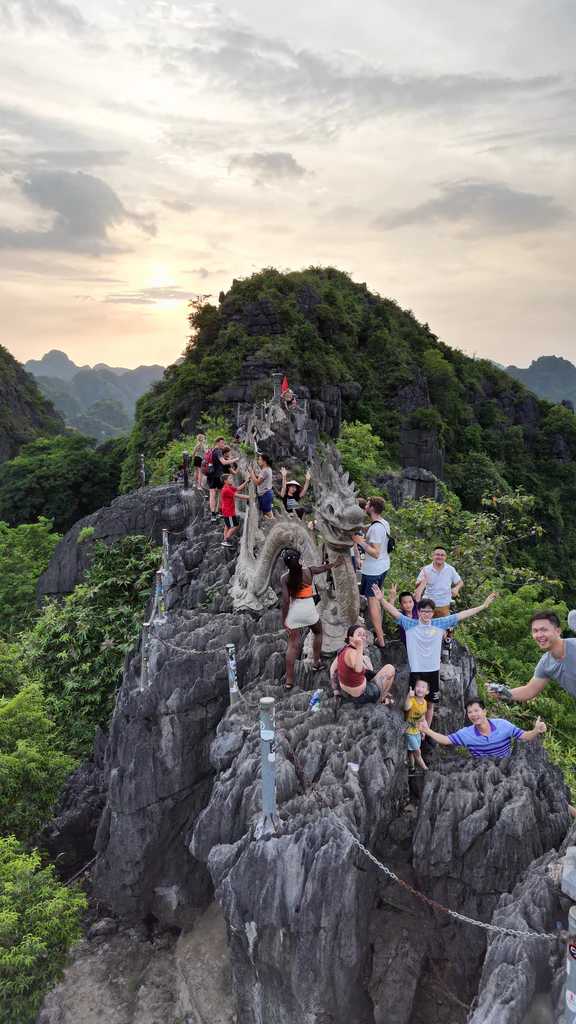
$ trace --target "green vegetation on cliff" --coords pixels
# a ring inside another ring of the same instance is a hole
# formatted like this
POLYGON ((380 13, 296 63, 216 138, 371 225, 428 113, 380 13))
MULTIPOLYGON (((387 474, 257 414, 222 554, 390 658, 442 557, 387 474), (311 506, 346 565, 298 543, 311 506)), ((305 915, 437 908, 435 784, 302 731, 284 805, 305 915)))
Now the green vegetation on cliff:
POLYGON ((382 441, 387 458, 399 460, 402 426, 415 427, 435 435, 446 450, 446 481, 470 511, 480 510, 484 493, 505 494, 519 487, 535 497, 535 514, 543 529, 542 537, 527 550, 527 559, 559 576, 576 557, 576 418, 569 410, 535 398, 522 385, 488 361, 472 359, 440 342, 430 329, 391 300, 381 298, 336 269, 315 269, 285 274, 269 269, 233 284, 218 306, 193 307, 190 316, 192 336, 182 364, 170 367, 163 378, 139 402, 123 474, 123 488, 135 485, 138 451, 156 459, 174 437, 193 430, 201 412, 209 408, 222 413, 226 408, 219 390, 240 378, 248 356, 289 373, 291 383, 308 385, 314 394, 324 384, 360 384, 360 397, 343 397, 344 419, 369 424, 382 441))
POLYGON ((34 380, 10 354, 4 347, 0 345, 0 463, 15 456, 23 445, 41 436, 50 436, 64 432, 64 422, 51 403, 43 397, 34 380))

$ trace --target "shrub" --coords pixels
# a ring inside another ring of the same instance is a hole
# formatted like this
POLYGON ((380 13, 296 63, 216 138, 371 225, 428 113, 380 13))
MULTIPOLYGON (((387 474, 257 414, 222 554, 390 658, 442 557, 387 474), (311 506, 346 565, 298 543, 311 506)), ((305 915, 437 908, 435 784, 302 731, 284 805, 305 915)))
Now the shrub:
POLYGON ((35 598, 38 577, 46 569, 54 549, 60 538, 52 529, 52 522, 43 516, 35 523, 9 527, 5 522, 0 522, 0 637, 10 638, 27 628, 38 613, 35 598))

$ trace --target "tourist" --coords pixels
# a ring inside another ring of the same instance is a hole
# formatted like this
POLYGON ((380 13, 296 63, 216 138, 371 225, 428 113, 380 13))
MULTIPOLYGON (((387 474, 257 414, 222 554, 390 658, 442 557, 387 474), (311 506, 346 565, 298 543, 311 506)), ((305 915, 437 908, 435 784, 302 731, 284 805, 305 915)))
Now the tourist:
POLYGON ((288 514, 292 514, 302 518, 306 510, 300 507, 300 502, 305 496, 310 486, 311 476, 310 470, 306 470, 304 482, 303 486, 296 479, 287 480, 288 470, 282 466, 281 471, 282 482, 280 493, 280 497, 288 514))
POLYGON ((576 639, 564 639, 561 634, 561 623, 559 617, 553 610, 537 610, 531 617, 531 630, 532 636, 542 654, 531 679, 527 684, 510 689, 506 688, 504 693, 492 692, 492 697, 519 702, 529 701, 540 694, 551 679, 555 680, 567 693, 576 698, 576 639))
POLYGON ((435 604, 431 598, 423 598, 418 603, 418 620, 406 617, 395 607, 396 587, 391 587, 387 601, 380 588, 375 585, 374 590, 375 597, 385 609, 405 629, 408 658, 410 670, 410 686, 413 687, 418 679, 424 679, 429 686, 427 721, 430 725, 433 717, 433 705, 440 702, 439 678, 443 635, 446 629, 454 628, 461 622, 487 609, 497 597, 496 593, 491 593, 480 606, 440 618, 434 619, 435 604))
POLYGON ((369 614, 375 633, 375 645, 381 649, 385 646, 382 625, 382 615, 379 602, 374 595, 373 586, 380 587, 390 567, 390 557, 388 551, 388 542, 390 534, 390 527, 388 521, 382 518, 384 503, 378 496, 367 499, 365 510, 371 521, 365 535, 355 534, 350 538, 365 555, 362 567, 360 594, 367 598, 369 614))
POLYGON ((194 482, 197 489, 204 490, 204 476, 202 472, 202 464, 206 449, 206 437, 202 432, 196 435, 196 443, 192 453, 194 472, 194 482))
POLYGON ((288 411, 295 408, 297 404, 297 400, 295 395, 291 388, 287 387, 281 394, 281 400, 287 412, 288 411))
MULTIPOLYGON (((424 588, 424 583, 417 584, 413 595, 410 591, 402 591, 398 597, 399 611, 407 617, 418 621, 418 603, 421 597, 421 594, 424 588)), ((399 624, 398 629, 400 637, 402 643, 406 646, 406 634, 403 627, 399 624)))
POLYGON ((366 652, 369 637, 365 628, 360 624, 349 626, 346 636, 346 643, 332 663, 330 673, 331 683, 334 694, 339 695, 344 702, 349 702, 356 706, 361 706, 368 703, 380 703, 389 704, 394 703, 388 694, 396 676, 394 666, 390 664, 383 666, 378 672, 374 671, 371 661, 366 652))
POLYGON ((421 751, 422 737, 418 724, 425 719, 428 705, 427 698, 429 687, 427 682, 422 679, 417 679, 414 686, 410 688, 404 706, 406 725, 405 736, 410 769, 415 770, 417 764, 422 770, 427 770, 427 766, 423 759, 421 751))
POLYGON ((449 616, 452 599, 456 599, 465 583, 454 567, 446 562, 447 555, 446 549, 438 545, 433 552, 432 562, 422 568, 417 578, 417 583, 423 583, 425 587, 422 597, 431 598, 435 604, 434 618, 449 616))
POLYGON ((288 572, 281 577, 282 595, 282 621, 288 633, 288 645, 286 659, 286 674, 285 689, 293 689, 295 663, 300 647, 300 630, 310 628, 313 634, 313 670, 317 671, 321 668, 322 628, 320 617, 314 599, 312 580, 314 575, 325 573, 330 569, 343 563, 343 556, 339 556, 334 563, 326 563, 319 566, 303 567, 300 552, 292 548, 287 548, 283 554, 283 560, 288 572))
POLYGON ((265 518, 272 519, 273 515, 272 509, 274 496, 272 487, 273 483, 273 478, 270 460, 267 455, 260 453, 257 459, 257 468, 250 471, 251 478, 256 486, 257 492, 257 496, 259 508, 265 518))
POLYGON ((510 756, 512 738, 524 742, 531 741, 546 732, 546 725, 538 716, 532 730, 523 730, 505 719, 487 717, 484 702, 476 697, 466 702, 466 712, 471 725, 451 734, 446 735, 433 731, 425 720, 420 722, 420 731, 440 745, 447 746, 466 747, 474 758, 494 757, 498 758, 510 756))
POLYGON ((222 461, 224 457, 225 437, 219 437, 215 439, 213 447, 206 450, 203 457, 202 466, 202 471, 206 475, 209 492, 209 507, 211 514, 212 521, 218 520, 219 502, 219 493, 222 487, 222 474, 224 471, 222 461))
MULTIPOLYGON (((227 547, 233 546, 230 542, 232 537, 235 536, 239 528, 240 522, 236 510, 236 498, 248 500, 249 495, 237 493, 244 488, 249 481, 249 478, 238 486, 234 486, 233 481, 233 473, 224 473, 222 478, 223 484, 221 492, 221 510, 224 521, 224 533, 222 546, 227 547)), ((231 469, 235 469, 232 465, 231 469)))

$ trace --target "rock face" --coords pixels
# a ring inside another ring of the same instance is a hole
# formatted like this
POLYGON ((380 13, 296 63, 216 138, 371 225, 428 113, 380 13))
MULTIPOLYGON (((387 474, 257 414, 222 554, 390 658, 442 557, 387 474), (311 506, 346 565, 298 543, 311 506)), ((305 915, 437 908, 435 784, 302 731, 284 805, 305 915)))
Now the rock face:
POLYGON ((184 530, 188 515, 187 507, 179 487, 173 484, 162 487, 140 489, 120 497, 107 506, 78 521, 61 540, 54 551, 48 567, 38 581, 37 595, 39 602, 48 597, 60 597, 70 593, 81 579, 90 563, 93 544, 98 540, 108 545, 129 534, 142 534, 160 544, 164 527, 174 532, 184 530), (78 535, 85 528, 91 528, 94 532, 89 540, 78 542, 78 535))
POLYGON ((41 437, 45 437, 63 433, 65 429, 64 421, 49 402, 42 395, 33 379, 2 345, 0 348, 0 464, 16 456, 23 445, 41 437))

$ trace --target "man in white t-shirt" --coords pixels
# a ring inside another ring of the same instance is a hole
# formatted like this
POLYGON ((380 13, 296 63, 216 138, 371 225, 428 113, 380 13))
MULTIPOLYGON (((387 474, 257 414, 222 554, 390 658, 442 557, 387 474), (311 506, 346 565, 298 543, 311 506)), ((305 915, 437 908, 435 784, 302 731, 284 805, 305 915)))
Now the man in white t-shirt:
POLYGON ((432 562, 422 568, 417 578, 417 583, 426 583, 424 597, 433 599, 435 606, 434 618, 444 617, 450 614, 450 607, 452 599, 457 597, 464 584, 462 579, 454 567, 446 562, 447 555, 446 551, 441 545, 434 549, 432 562))
POLYGON ((382 613, 379 600, 374 596, 373 589, 374 585, 380 588, 390 566, 390 557, 388 551, 388 541, 390 534, 389 522, 383 518, 384 502, 378 496, 367 500, 365 509, 371 520, 365 535, 353 535, 352 539, 359 549, 366 552, 362 568, 360 594, 366 597, 370 616, 374 629, 376 647, 384 648, 384 639, 382 625, 382 613))

